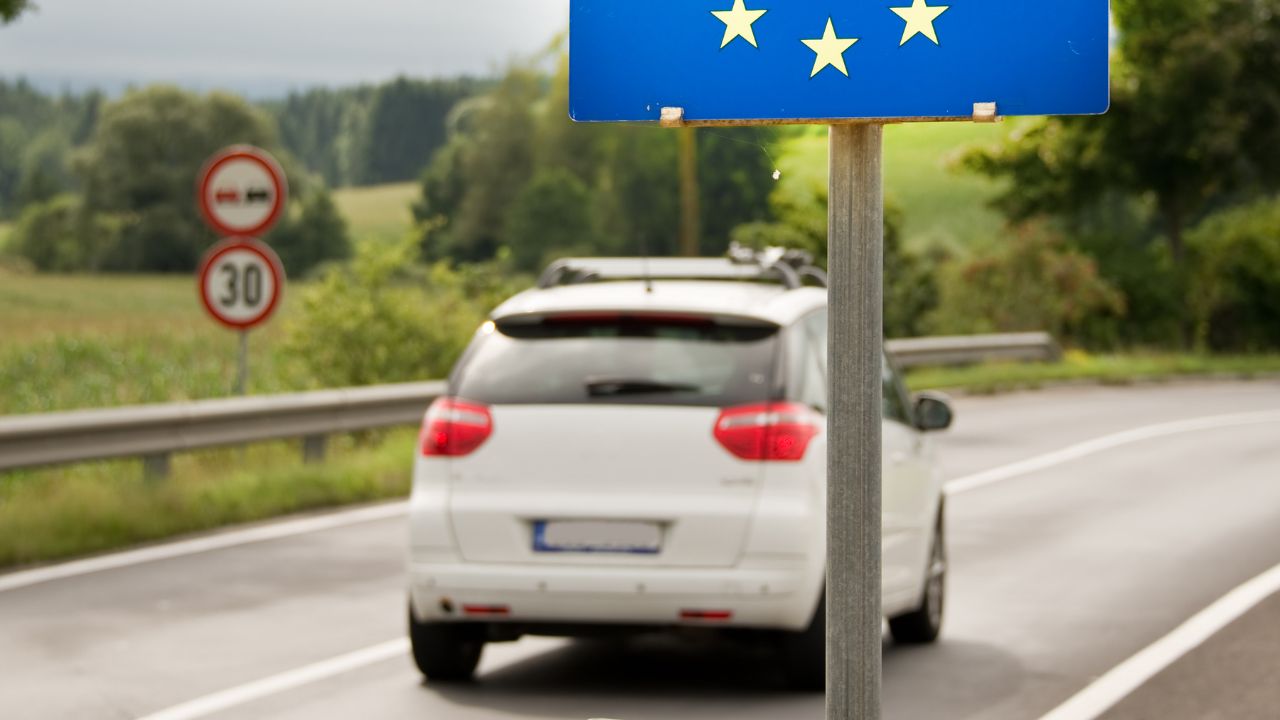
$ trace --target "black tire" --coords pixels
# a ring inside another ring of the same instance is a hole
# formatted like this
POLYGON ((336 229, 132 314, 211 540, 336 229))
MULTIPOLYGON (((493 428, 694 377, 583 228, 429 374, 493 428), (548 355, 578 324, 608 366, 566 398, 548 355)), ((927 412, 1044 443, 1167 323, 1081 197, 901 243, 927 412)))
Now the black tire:
POLYGON ((824 591, 808 627, 802 631, 785 633, 781 640, 780 656, 789 685, 797 690, 812 691, 825 691, 826 649, 826 612, 824 591))
POLYGON ((940 634, 945 606, 945 595, 947 562, 943 514, 940 508, 928 561, 925 589, 921 604, 917 609, 889 620, 889 628, 894 641, 901 644, 926 644, 935 642, 940 634))
POLYGON ((409 632, 414 660, 419 670, 429 681, 444 682, 464 682, 472 680, 485 644, 481 626, 456 623, 418 622, 411 607, 409 613, 409 632))

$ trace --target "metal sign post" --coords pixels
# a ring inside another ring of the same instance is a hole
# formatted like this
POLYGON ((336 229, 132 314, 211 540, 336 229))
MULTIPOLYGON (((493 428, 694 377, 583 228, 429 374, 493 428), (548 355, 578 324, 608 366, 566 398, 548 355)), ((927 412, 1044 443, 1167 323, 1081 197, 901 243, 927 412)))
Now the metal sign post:
POLYGON ((883 327, 882 315, 883 219, 882 156, 883 126, 877 124, 834 125, 830 128, 828 263, 829 295, 829 381, 827 513, 827 718, 873 720, 880 717, 881 651, 881 442, 883 327))
POLYGON ((247 395, 248 369, 249 341, 249 329, 242 329, 239 333, 239 344, 237 364, 237 374, 235 390, 235 394, 242 396, 247 395))

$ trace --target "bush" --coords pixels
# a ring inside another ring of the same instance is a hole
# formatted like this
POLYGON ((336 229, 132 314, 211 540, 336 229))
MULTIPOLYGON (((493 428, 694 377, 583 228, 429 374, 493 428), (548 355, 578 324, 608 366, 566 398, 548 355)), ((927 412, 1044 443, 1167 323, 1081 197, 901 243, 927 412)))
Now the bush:
POLYGON ((1019 226, 1010 240, 984 255, 949 264, 941 276, 939 306, 928 318, 929 329, 936 334, 961 334, 1044 330, 1063 340, 1074 340, 1081 326, 1097 315, 1123 315, 1125 308, 1123 296, 1099 276, 1094 261, 1077 251, 1065 248, 1061 240, 1037 224, 1019 226))
POLYGON ((96 215, 86 212, 78 196, 60 195, 47 202, 29 206, 22 215, 9 242, 9 251, 29 262, 40 271, 66 272, 103 269, 105 261, 119 248, 125 224, 120 218, 108 215, 96 215))
POLYGON ((361 247, 351 264, 330 268, 315 286, 303 292, 300 312, 286 329, 285 351, 299 359, 320 386, 339 387, 444 378, 489 309, 481 304, 489 295, 443 263, 426 267, 414 263, 419 251, 415 238, 390 246, 371 243, 361 247))
POLYGON ((352 247, 346 222, 338 211, 329 192, 321 187, 304 195, 297 204, 299 211, 284 220, 270 235, 267 239, 278 254, 289 278, 300 279, 322 263, 351 258, 352 247))
POLYGON ((1187 242, 1194 261, 1190 284, 1190 301, 1195 322, 1195 340, 1199 349, 1255 351, 1280 347, 1280 197, 1211 215, 1191 232, 1187 242))

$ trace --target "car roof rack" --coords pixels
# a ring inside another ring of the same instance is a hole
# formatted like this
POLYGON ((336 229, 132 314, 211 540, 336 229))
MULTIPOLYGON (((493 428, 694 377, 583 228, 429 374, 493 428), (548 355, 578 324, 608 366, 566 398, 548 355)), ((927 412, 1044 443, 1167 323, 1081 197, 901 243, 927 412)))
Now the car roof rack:
POLYGON ((733 243, 724 258, 565 258, 551 263, 538 279, 538 289, 594 282, 628 280, 708 280, 780 282, 788 289, 802 288, 807 280, 823 287, 827 287, 827 277, 823 270, 813 265, 812 255, 805 251, 773 247, 757 250, 733 243))

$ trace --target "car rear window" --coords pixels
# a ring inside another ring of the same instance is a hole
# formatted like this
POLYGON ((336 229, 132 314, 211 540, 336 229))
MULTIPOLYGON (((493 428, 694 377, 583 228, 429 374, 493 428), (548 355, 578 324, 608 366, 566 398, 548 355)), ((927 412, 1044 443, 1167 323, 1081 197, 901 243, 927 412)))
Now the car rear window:
POLYGON ((468 350, 453 379, 457 396, 490 404, 644 404, 721 407, 769 400, 779 328, 770 325, 726 322, 698 317, 623 315, 600 316, 560 316, 486 326, 468 350))

